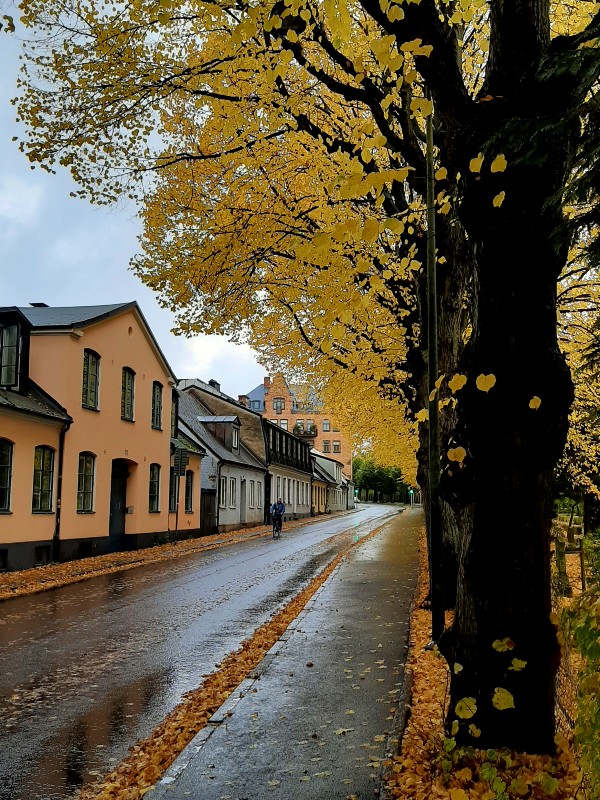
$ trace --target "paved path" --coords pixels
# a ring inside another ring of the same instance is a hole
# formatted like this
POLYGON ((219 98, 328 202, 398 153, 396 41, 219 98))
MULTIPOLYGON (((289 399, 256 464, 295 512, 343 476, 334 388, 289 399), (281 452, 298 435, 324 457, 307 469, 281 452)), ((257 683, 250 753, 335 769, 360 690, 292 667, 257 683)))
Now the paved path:
POLYGON ((145 796, 150 800, 264 800, 344 800, 351 795, 362 800, 378 797, 381 760, 384 756, 396 708, 404 705, 404 662, 407 648, 409 613, 415 590, 418 570, 418 533, 423 521, 420 510, 407 510, 387 524, 384 530, 370 541, 357 545, 315 596, 257 669, 238 689, 173 764, 160 783, 145 796))

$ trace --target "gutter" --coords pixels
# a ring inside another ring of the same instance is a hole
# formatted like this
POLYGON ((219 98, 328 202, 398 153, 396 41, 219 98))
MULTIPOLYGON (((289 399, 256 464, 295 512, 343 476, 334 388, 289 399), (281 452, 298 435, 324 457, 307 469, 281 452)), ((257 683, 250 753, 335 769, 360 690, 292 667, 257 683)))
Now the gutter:
POLYGON ((220 485, 222 461, 223 460, 219 459, 217 470, 217 476, 216 513, 216 533, 220 532, 219 531, 220 504, 220 485))
POLYGON ((60 532, 61 512, 62 490, 63 465, 64 459, 64 447, 66 434, 70 428, 72 420, 66 423, 60 432, 59 441, 58 470, 57 473, 57 496, 56 505, 55 526, 52 545, 52 561, 58 564, 60 557, 60 532))

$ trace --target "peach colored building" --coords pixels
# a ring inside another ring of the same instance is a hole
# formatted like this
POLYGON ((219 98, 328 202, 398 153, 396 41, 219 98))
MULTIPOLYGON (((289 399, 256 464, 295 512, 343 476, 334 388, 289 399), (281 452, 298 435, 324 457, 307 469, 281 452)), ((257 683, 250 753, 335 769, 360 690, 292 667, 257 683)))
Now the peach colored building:
POLYGON ((174 529, 175 515, 180 529, 189 535, 199 532, 200 448, 192 448, 180 477, 172 475, 172 450, 186 446, 177 440, 177 415, 173 397, 174 377, 136 302, 112 305, 62 308, 51 308, 41 304, 19 309, 0 309, 0 559, 0 568, 16 569, 51 560, 63 560, 122 549, 130 549, 164 541, 174 529), (31 407, 35 391, 40 408, 36 413, 31 407))
POLYGON ((315 392, 308 387, 299 387, 288 384, 282 373, 276 373, 273 378, 265 377, 263 383, 245 395, 239 396, 239 402, 258 412, 280 427, 291 432, 307 441, 310 446, 342 463, 344 473, 348 479, 352 477, 352 449, 349 437, 340 429, 337 423, 315 392))

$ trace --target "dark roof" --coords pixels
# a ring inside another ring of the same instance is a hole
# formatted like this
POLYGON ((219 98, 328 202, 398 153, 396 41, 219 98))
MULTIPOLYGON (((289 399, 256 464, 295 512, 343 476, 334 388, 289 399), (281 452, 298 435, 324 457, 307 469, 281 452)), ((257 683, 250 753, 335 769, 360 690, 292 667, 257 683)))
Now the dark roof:
POLYGON ((25 394, 0 388, 0 409, 10 409, 20 412, 46 418, 50 420, 66 423, 71 423, 72 419, 66 410, 56 401, 36 384, 29 379, 27 392, 25 394))
POLYGON ((28 319, 34 329, 51 328, 61 328, 82 327, 102 320, 120 313, 126 310, 137 307, 137 303, 132 302, 107 305, 60 307, 19 307, 19 311, 28 319))
MULTIPOLYGON (((250 467, 264 471, 266 466, 260 461, 244 446, 243 441, 240 441, 239 452, 230 452, 197 417, 207 416, 207 410, 198 399, 188 392, 177 390, 178 400, 178 412, 181 419, 206 449, 210 450, 219 460, 250 467)), ((243 427, 239 438, 243 438, 243 427)), ((211 421, 216 418, 210 417, 211 421)))
POLYGON ((175 376, 137 302, 130 302, 106 305, 57 307, 20 307, 16 310, 22 313, 32 326, 33 330, 54 329, 62 329, 67 330, 77 327, 84 327, 117 315, 129 310, 133 310, 139 315, 158 354, 167 372, 176 380, 175 376))

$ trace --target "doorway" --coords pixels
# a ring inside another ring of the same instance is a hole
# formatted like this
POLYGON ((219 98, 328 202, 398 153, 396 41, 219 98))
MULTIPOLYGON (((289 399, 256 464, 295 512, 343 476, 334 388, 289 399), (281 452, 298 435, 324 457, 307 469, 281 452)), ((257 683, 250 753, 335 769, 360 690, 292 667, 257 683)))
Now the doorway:
POLYGON ((117 552, 123 549, 125 536, 125 516, 127 509, 127 480, 129 476, 129 463, 124 459, 116 459, 112 460, 111 481, 110 504, 109 539, 109 552, 117 552))

